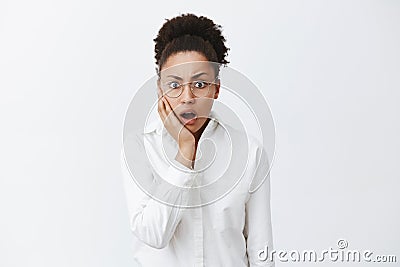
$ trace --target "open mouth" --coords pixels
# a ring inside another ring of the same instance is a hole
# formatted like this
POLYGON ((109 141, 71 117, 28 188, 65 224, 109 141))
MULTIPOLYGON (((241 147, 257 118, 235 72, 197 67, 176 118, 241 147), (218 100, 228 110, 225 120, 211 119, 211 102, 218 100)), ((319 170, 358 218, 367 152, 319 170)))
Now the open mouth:
POLYGON ((183 123, 186 124, 194 124, 196 119, 197 119, 197 114, 193 111, 188 111, 180 113, 180 117, 183 123))

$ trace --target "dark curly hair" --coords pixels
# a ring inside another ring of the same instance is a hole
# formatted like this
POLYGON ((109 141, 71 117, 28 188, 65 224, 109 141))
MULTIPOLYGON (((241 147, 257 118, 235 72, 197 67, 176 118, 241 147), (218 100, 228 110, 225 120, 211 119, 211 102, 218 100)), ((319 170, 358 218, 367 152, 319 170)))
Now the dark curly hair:
POLYGON ((184 14, 167 20, 159 31, 157 36, 154 40, 155 44, 155 56, 157 67, 157 72, 159 72, 168 57, 176 53, 186 51, 196 51, 201 53, 210 61, 219 63, 225 65, 230 62, 224 58, 227 56, 229 48, 225 47, 225 39, 222 33, 220 25, 216 24, 211 20, 203 16, 197 16, 193 14, 184 14))

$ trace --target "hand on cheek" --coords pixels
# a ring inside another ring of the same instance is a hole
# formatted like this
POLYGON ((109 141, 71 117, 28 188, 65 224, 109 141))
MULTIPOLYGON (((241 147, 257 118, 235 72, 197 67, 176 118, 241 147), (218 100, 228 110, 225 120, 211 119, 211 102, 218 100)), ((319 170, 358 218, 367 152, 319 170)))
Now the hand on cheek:
POLYGON ((195 159, 196 149, 195 138, 191 132, 181 123, 175 114, 170 104, 166 98, 162 93, 161 89, 158 87, 158 112, 160 117, 163 122, 164 126, 172 137, 175 139, 178 144, 179 150, 177 154, 175 159, 185 166, 189 168, 193 168, 195 159))

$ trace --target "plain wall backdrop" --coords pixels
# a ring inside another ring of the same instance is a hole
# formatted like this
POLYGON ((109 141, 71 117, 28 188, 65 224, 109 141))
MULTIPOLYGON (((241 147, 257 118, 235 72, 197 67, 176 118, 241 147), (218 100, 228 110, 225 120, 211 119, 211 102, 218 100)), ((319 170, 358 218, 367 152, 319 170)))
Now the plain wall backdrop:
MULTIPOLYGON (((207 16, 222 25, 230 51, 229 55, 230 65, 250 78, 261 90, 270 104, 276 124, 276 156, 271 174, 272 188, 272 218, 275 249, 288 251, 309 249, 320 251, 334 247, 339 238, 347 239, 350 249, 371 250, 376 254, 393 255, 400 261, 400 215, 399 126, 400 105, 400 1, 245 1, 238 3, 230 1, 71 1, 4 1, 0 2, 0 228, 0 267, 28 266, 89 267, 134 266, 131 255, 130 232, 119 161, 125 112, 136 90, 154 74, 154 37, 166 18, 189 12, 207 16)), ((354 263, 331 263, 327 261, 316 266, 353 266, 354 263)), ((313 263, 281 263, 276 266, 308 266, 313 263)), ((371 263, 367 266, 384 266, 371 263)))

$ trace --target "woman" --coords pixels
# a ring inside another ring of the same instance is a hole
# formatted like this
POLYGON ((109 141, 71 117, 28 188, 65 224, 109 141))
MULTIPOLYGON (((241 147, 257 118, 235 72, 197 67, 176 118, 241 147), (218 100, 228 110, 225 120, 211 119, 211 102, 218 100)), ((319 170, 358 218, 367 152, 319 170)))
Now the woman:
POLYGON ((269 178, 260 184, 255 192, 250 189, 253 183, 266 175, 269 167, 259 160, 264 157, 263 148, 252 139, 248 141, 246 135, 222 123, 223 119, 218 117, 212 110, 214 100, 218 98, 220 90, 220 82, 219 77, 220 65, 226 65, 227 48, 219 26, 206 17, 185 14, 169 20, 163 25, 155 39, 155 46, 158 81, 158 114, 160 120, 146 127, 145 131, 127 139, 129 144, 124 144, 124 168, 125 186, 130 211, 131 229, 134 234, 134 251, 137 262, 143 266, 273 266, 273 263, 261 260, 260 251, 272 248, 269 197, 269 178), (207 144, 201 145, 203 140, 212 140, 207 144), (247 159, 247 150, 252 152, 247 159), (125 164, 132 166, 131 171, 125 164), (127 148, 135 152, 130 153, 127 148))

